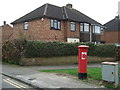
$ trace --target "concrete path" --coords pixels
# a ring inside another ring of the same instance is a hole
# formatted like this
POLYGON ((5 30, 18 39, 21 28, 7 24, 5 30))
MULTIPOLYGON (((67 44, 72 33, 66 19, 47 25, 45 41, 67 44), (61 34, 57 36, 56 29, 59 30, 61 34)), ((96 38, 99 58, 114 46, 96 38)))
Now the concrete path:
MULTIPOLYGON (((73 78, 69 78, 65 76, 62 76, 50 73, 39 72, 35 70, 41 70, 39 66, 39 68, 35 67, 34 68, 32 67, 24 67, 13 65, 9 65, 5 64, 7 65, 2 65, 2 73, 8 76, 13 77, 13 78, 21 81, 30 85, 40 88, 99 88, 101 87, 92 84, 88 84, 79 80, 73 78)), ((50 66, 45 66, 44 69, 50 68, 50 66)), ((57 66, 54 66, 54 68, 57 68, 57 66)), ((52 68, 53 70, 53 66, 51 66, 52 68)), ((58 68, 60 69, 60 65, 58 68)), ((65 68, 67 67, 65 66, 64 66, 65 68)), ((69 65, 68 67, 70 68, 70 67, 69 65)), ((70 66, 72 67, 73 67, 75 66, 70 66)))

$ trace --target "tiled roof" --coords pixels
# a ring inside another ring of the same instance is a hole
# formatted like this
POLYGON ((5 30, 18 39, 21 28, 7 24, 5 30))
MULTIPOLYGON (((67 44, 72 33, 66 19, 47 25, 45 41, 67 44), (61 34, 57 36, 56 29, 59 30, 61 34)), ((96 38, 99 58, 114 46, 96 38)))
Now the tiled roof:
POLYGON ((45 5, 42 6, 29 13, 18 19, 11 23, 11 24, 15 24, 21 22, 29 21, 35 19, 43 17, 44 9, 45 9, 45 5))
POLYGON ((115 18, 103 25, 105 26, 107 31, 120 31, 120 18, 116 17, 115 18))
POLYGON ((20 18, 11 23, 12 24, 14 24, 27 21, 33 20, 39 18, 45 17, 58 19, 61 20, 70 20, 78 22, 86 22, 92 24, 101 25, 101 24, 94 20, 82 13, 77 10, 74 10, 76 9, 65 7, 67 6, 60 7, 53 5, 47 3, 31 12, 20 18))

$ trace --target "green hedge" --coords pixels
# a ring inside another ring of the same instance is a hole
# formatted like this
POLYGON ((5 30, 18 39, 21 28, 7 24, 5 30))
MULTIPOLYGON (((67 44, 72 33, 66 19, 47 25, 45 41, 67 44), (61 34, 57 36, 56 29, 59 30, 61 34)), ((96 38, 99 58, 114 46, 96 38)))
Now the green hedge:
POLYGON ((91 56, 106 57, 115 57, 116 53, 116 46, 114 45, 102 44, 96 45, 92 43, 71 43, 55 42, 49 42, 33 41, 27 41, 25 51, 25 57, 31 58, 34 57, 45 57, 60 56, 73 56, 78 54, 78 50, 77 46, 82 45, 87 45, 91 48, 88 49, 88 55, 91 56))

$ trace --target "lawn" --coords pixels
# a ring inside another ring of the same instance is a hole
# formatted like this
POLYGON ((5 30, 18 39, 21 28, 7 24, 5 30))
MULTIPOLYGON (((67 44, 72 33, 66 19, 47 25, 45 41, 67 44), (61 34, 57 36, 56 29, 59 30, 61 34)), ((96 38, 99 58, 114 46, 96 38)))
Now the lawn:
MULTIPOLYGON (((102 75, 101 70, 102 72, 101 67, 95 67, 97 68, 91 67, 88 68, 88 74, 87 72, 88 76, 89 77, 85 80, 83 80, 83 81, 91 83, 94 83, 99 85, 103 85, 108 88, 115 88, 113 84, 111 83, 107 83, 102 81, 102 75)), ((40 72, 44 72, 55 73, 65 74, 69 74, 77 77, 78 75, 78 69, 61 69, 57 70, 40 70, 40 72)), ((120 74, 119 72, 119 76, 120 78, 120 74)))
MULTIPOLYGON (((97 68, 99 67, 95 68, 88 68, 88 77, 98 80, 101 80, 102 79, 101 72, 101 68, 97 68)), ((61 73, 68 74, 76 76, 78 76, 78 70, 76 69, 62 69, 58 70, 41 70, 41 72, 48 72, 61 73)))

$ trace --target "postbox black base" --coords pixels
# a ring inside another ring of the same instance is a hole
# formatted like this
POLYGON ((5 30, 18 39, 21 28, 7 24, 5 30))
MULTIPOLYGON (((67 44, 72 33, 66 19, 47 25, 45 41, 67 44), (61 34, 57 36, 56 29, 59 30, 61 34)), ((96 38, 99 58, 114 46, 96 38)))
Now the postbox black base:
POLYGON ((78 73, 78 79, 86 79, 87 77, 87 73, 78 73))

